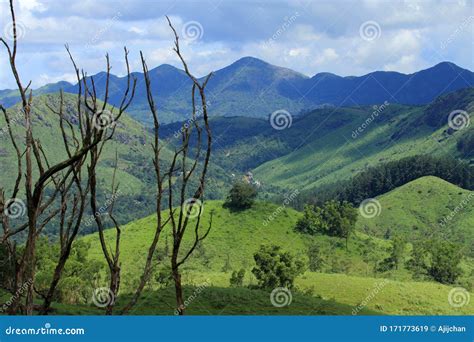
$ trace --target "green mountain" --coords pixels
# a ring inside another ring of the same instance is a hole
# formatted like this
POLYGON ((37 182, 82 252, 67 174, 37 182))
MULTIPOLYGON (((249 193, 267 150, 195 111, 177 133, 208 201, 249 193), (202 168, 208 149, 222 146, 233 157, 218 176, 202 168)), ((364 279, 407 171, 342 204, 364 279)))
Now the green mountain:
POLYGON ((316 110, 297 120, 288 129, 273 133, 274 141, 279 141, 290 151, 256 167, 254 171, 255 177, 265 184, 287 188, 295 185, 304 190, 346 179, 371 166, 405 157, 422 154, 437 156, 446 155, 462 157, 467 156, 459 150, 459 141, 473 135, 474 130, 472 125, 459 130, 453 130, 448 125, 448 115, 455 110, 464 110, 472 118, 474 111, 474 88, 469 88, 440 98, 430 105, 414 107, 391 104, 375 109, 371 107, 360 107, 316 110))
MULTIPOLYGON (((474 86, 474 73, 449 62, 440 63, 430 68, 410 74, 377 71, 361 76, 350 76, 344 77, 324 72, 308 77, 290 69, 275 66, 254 57, 244 57, 215 72, 208 85, 208 105, 211 116, 239 116, 264 118, 274 111, 283 109, 289 111, 294 117, 302 111, 308 111, 323 105, 340 106, 368 105, 381 104, 387 101, 391 103, 418 105, 429 103, 442 94, 465 88, 474 86)), ((182 121, 191 118, 191 83, 182 70, 169 65, 162 65, 150 70, 152 91, 164 122, 182 121)), ((129 110, 132 117, 143 123, 152 124, 151 118, 146 114, 148 108, 143 73, 136 72, 132 74, 137 78, 137 89, 135 98, 129 110)), ((120 95, 127 86, 127 78, 110 75, 109 104, 117 106, 120 100, 120 95)), ((67 92, 76 93, 77 86, 61 82, 34 90, 37 95, 55 91, 61 87, 67 92)), ((7 106, 15 104, 18 100, 13 90, 0 90, 0 102, 7 106)), ((102 72, 93 76, 99 90, 106 81, 106 74, 102 72)))

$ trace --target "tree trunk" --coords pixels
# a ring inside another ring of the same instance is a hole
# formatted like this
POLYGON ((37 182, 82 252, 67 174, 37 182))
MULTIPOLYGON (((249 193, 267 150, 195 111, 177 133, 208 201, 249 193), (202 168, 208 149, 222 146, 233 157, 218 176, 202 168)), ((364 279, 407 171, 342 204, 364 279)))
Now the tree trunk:
POLYGON ((186 309, 184 304, 183 291, 181 280, 181 276, 177 267, 173 266, 172 268, 172 272, 175 285, 176 302, 177 306, 177 311, 179 315, 184 315, 185 313, 185 309, 186 309))

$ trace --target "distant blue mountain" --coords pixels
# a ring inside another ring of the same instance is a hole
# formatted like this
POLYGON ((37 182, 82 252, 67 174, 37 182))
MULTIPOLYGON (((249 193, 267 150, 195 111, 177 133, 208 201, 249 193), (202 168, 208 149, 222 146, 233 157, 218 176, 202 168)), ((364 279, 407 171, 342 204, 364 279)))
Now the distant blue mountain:
MULTIPOLYGON (((394 72, 377 71, 366 75, 343 77, 329 73, 319 73, 311 78, 289 69, 275 66, 253 57, 245 57, 215 72, 208 85, 209 110, 212 116, 230 116, 266 117, 275 110, 285 109, 294 114, 323 105, 345 106, 379 104, 385 102, 418 105, 430 103, 440 95, 463 88, 474 87, 474 73, 449 62, 443 62, 428 69, 409 74, 394 72)), ((190 107, 191 83, 183 71, 170 65, 162 65, 150 70, 153 93, 160 112, 162 122, 180 121, 190 117, 190 107)), ((138 120, 147 123, 151 123, 145 91, 145 86, 142 73, 136 72, 132 74, 137 78, 137 89, 135 99, 129 109, 130 114, 138 120)), ((126 77, 110 75, 109 103, 118 105, 127 81, 126 77)), ((38 94, 58 91, 60 87, 66 92, 76 92, 77 86, 65 82, 44 86, 34 91, 38 94)), ((18 99, 15 92, 10 90, 0 90, 0 102, 7 106, 13 105, 18 99)), ((103 89, 106 78, 103 72, 93 76, 97 89, 103 89)))

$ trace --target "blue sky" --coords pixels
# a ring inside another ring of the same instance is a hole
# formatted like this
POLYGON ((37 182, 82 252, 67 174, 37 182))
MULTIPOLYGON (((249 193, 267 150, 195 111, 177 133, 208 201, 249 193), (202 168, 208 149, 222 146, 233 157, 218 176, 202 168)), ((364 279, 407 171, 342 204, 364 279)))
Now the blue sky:
MULTIPOLYGON (((110 52, 114 74, 123 75, 124 69, 122 56, 124 44, 131 50, 130 58, 133 70, 139 70, 139 51, 143 49, 150 68, 165 63, 180 66, 172 50, 172 37, 163 15, 169 15, 182 37, 182 48, 193 71, 200 76, 223 67, 244 56, 252 56, 263 59, 273 64, 290 68, 310 76, 320 72, 330 72, 342 75, 360 75, 376 70, 390 70, 409 73, 428 67, 442 61, 450 61, 470 70, 474 70, 474 23, 473 0, 431 1, 399 1, 349 0, 315 1, 299 0, 275 1, 204 0, 200 1, 102 0, 16 0, 16 4, 20 36, 19 65, 22 77, 33 81, 34 87, 61 80, 74 81, 73 71, 64 49, 64 44, 68 43, 80 66, 90 74, 104 70, 104 53, 110 52)), ((0 55, 0 89, 15 87, 7 68, 7 56, 2 48, 0 55)), ((1 35, 9 39, 11 27, 7 0, 0 0, 1 35)))

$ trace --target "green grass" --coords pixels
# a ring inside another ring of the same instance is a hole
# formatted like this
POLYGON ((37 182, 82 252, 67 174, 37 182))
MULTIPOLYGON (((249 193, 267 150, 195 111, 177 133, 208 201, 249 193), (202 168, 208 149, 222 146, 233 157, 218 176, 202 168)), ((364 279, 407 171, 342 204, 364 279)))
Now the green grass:
POLYGON ((357 229, 371 235, 382 237, 389 228, 392 233, 400 234, 412 239, 422 237, 439 236, 464 245, 468 251, 473 250, 474 244, 474 192, 462 189, 450 183, 433 176, 427 176, 415 180, 378 197, 381 206, 380 215, 372 218, 359 217, 356 225, 357 229), (453 212, 452 219, 448 220, 446 225, 441 225, 443 218, 448 217, 453 212))
MULTIPOLYGON (((367 300, 367 308, 393 315, 474 315, 474 304, 472 300, 466 305, 456 309, 450 305, 448 299, 449 291, 455 287, 432 282, 398 281, 388 279, 352 276, 340 274, 307 273, 296 280, 296 285, 303 289, 312 289, 313 293, 325 299, 334 299, 341 303, 356 306, 367 300)), ((474 296, 471 291, 470 296, 474 296)))
MULTIPOLYGON (((343 240, 325 236, 310 236, 296 233, 293 228, 301 213, 289 208, 278 209, 277 205, 258 201, 252 209, 239 212, 232 212, 222 207, 222 201, 205 201, 202 223, 206 226, 212 210, 214 213, 214 225, 208 237, 183 269, 183 280, 185 284, 196 286, 205 283, 213 284, 212 291, 228 288, 232 270, 246 269, 244 285, 253 285, 257 282, 251 273, 253 265, 253 255, 261 244, 275 244, 281 246, 303 260, 307 259, 306 252, 310 243, 318 243, 326 259, 321 273, 306 272, 295 281, 299 292, 355 307, 362 302, 370 295, 377 283, 387 278, 388 282, 372 301, 367 304, 368 309, 389 314, 459 314, 474 313, 472 304, 458 309, 450 306, 447 300, 451 287, 428 281, 423 282, 413 281, 411 273, 403 268, 374 276, 372 263, 364 259, 363 255, 368 249, 373 257, 380 261, 388 255, 390 242, 358 232, 350 239, 347 251, 343 240), (264 221, 274 212, 279 212, 269 224, 263 225, 264 221)), ((125 297, 137 280, 137 271, 142 269, 146 250, 152 236, 155 218, 151 216, 131 223, 122 228, 122 250, 121 255, 123 276, 122 293, 125 297)), ((383 196, 396 196, 402 200, 411 194, 410 189, 415 185, 414 193, 427 193, 431 190, 429 202, 442 201, 447 191, 457 194, 460 189, 455 186, 433 177, 424 177, 380 197, 382 205, 382 215, 375 219, 381 220, 384 210, 384 204, 391 203, 395 209, 400 202, 387 202, 383 196)), ((90 243, 89 258, 103 260, 96 234, 81 238, 90 243)), ((426 213, 420 211, 424 223, 443 212, 436 212, 437 208, 425 204, 426 213)), ((383 222, 397 222, 395 216, 373 225, 378 229, 378 235, 384 235, 383 222)), ((165 229, 158 252, 163 251, 168 230, 165 229)), ((472 262, 467 258, 463 266, 467 273, 472 268, 472 262)), ((391 225, 393 234, 399 229, 401 233, 405 233, 403 226, 391 225)), ((358 227, 365 227, 365 219, 359 216, 358 227)), ((155 290, 160 286, 152 281, 150 287, 155 290)), ((112 238, 113 231, 106 231, 107 239, 112 238)), ((189 246, 189 235, 185 245, 189 246)), ((171 238, 167 241, 171 246, 171 238)))

